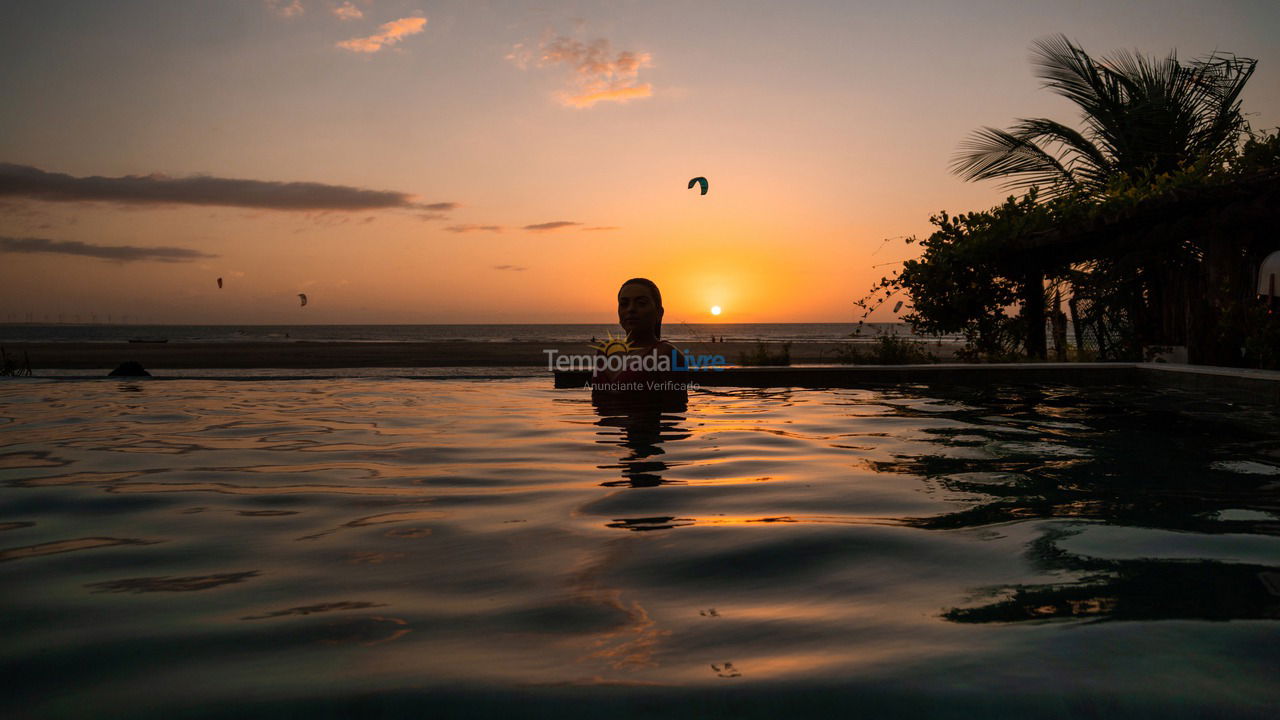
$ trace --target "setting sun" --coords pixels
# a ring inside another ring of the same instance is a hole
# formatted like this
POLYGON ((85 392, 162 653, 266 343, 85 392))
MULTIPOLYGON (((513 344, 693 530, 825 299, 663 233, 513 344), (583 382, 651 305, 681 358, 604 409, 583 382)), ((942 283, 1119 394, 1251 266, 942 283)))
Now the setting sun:
POLYGON ((719 316, 721 313, 721 307, 717 305, 710 307, 710 311, 712 315, 719 316))

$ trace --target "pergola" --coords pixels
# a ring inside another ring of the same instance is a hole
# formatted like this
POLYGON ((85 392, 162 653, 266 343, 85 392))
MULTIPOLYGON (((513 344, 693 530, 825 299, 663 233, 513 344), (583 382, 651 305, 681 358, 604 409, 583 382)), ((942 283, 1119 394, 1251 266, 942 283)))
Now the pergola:
POLYGON ((1101 259, 1131 261, 1145 288, 1145 308, 1135 308, 1138 337, 1144 345, 1185 345, 1190 363, 1236 365, 1240 362, 1238 338, 1223 337, 1215 322, 1228 304, 1257 302, 1258 273, 1266 256, 1280 249, 1280 173, 1270 173, 1225 183, 1175 189, 1124 208, 1106 209, 1092 219, 1073 226, 1026 235, 1010 243, 1008 250, 1012 265, 1023 269, 1023 312, 1030 329, 1025 345, 1030 356, 1046 358, 1044 285, 1045 271, 1101 259), (1182 265, 1171 262, 1179 248, 1187 249, 1193 261, 1182 265))

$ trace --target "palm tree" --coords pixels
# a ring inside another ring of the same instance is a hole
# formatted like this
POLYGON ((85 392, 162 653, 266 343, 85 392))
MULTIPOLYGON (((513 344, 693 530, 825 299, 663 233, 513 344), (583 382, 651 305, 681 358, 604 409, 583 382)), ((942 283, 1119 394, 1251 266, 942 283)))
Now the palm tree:
POLYGON ((968 180, 1011 178, 1004 186, 1012 188, 1042 187, 1041 197, 1050 198, 1074 192, 1097 196, 1119 175, 1137 179, 1144 173, 1161 174, 1198 160, 1221 161, 1234 150, 1241 134, 1249 129, 1240 109, 1240 93, 1256 67, 1256 60, 1217 53, 1185 65, 1172 53, 1162 61, 1126 51, 1096 60, 1062 34, 1035 42, 1034 61, 1046 86, 1075 103, 1082 110, 1083 132, 1045 118, 1021 119, 1009 130, 984 127, 963 144, 952 164, 953 172, 968 180))

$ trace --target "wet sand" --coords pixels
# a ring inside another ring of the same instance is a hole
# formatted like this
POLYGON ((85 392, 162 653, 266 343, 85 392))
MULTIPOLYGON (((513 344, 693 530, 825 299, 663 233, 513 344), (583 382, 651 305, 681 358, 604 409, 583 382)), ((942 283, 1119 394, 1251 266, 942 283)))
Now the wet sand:
MULTIPOLYGON (((554 348, 561 354, 592 354, 586 343, 500 342, 411 343, 349 342, 302 342, 266 343, 8 343, 2 346, 9 359, 23 365, 24 352, 33 370, 66 369, 112 369, 126 361, 136 361, 146 368, 186 369, 201 368, 245 369, 288 368, 417 367, 547 367, 548 358, 545 350, 554 348)), ((682 343, 679 349, 694 355, 722 355, 729 364, 737 364, 742 353, 755 353, 757 343, 682 343)), ((790 346, 791 364, 834 363, 837 350, 848 343, 804 343, 790 346)), ((941 357, 950 357, 953 346, 930 343, 926 349, 941 357)), ((769 353, 780 352, 781 343, 766 343, 769 353)))

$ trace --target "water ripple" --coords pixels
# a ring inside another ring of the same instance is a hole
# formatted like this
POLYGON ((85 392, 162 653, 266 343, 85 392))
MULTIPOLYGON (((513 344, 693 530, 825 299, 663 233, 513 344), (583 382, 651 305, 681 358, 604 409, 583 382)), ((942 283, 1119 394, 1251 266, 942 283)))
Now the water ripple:
POLYGON ((545 380, 365 380, 175 381, 154 384, 35 381, 0 385, 0 581, 6 589, 3 662, 25 668, 18 700, 49 715, 66 714, 67 702, 125 716, 141 694, 175 714, 251 696, 301 703, 414 687, 442 694, 460 689, 760 687, 795 702, 805 688, 898 688, 906 697, 953 692, 1003 697, 1008 687, 1055 699, 1086 685, 1110 704, 1157 669, 1173 682, 1132 701, 1142 706, 1241 710, 1280 702, 1280 692, 1260 671, 1279 660, 1280 620, 1280 416, 1271 408, 1234 405, 1190 392, 1147 393, 1123 388, 944 388, 708 390, 694 393, 684 412, 593 407, 584 391, 554 390, 545 380))

